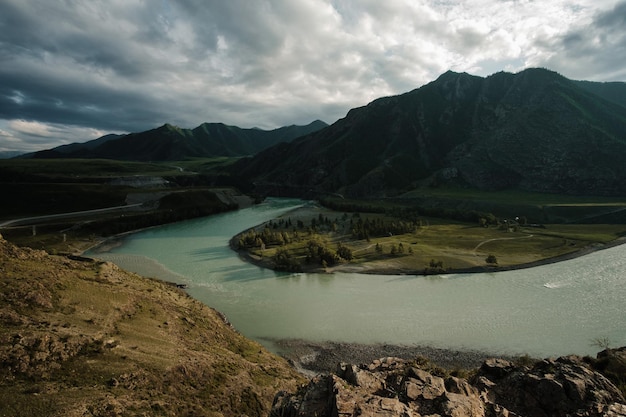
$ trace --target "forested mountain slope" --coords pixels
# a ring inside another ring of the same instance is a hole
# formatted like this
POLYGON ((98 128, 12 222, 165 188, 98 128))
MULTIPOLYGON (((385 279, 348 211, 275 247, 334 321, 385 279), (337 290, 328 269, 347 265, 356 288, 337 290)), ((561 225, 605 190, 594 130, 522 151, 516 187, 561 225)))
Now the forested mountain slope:
POLYGON ((626 193, 626 107, 593 92, 594 88, 581 88, 581 82, 574 82, 554 72, 543 69, 529 69, 516 74, 501 72, 485 78, 449 71, 431 83, 405 94, 377 99, 366 106, 351 110, 346 116, 329 127, 287 144, 281 144, 266 150, 253 158, 240 161, 233 170, 245 178, 251 178, 259 192, 298 194, 339 193, 352 196, 377 196, 396 195, 419 186, 451 184, 489 190, 509 188, 567 194, 616 195, 626 193))

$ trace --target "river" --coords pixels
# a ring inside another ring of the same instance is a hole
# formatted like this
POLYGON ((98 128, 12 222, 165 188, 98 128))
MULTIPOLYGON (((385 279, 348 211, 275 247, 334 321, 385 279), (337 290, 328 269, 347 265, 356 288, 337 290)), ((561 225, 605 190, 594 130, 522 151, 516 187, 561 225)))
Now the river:
POLYGON ((115 262, 123 268, 145 275, 186 284, 190 295, 225 314, 233 325, 244 335, 259 341, 271 349, 273 339, 296 338, 320 342, 325 341, 419 345, 460 350, 476 350, 505 355, 527 354, 537 357, 558 356, 568 354, 595 354, 599 349, 595 341, 602 339, 610 341, 613 346, 626 346, 626 244, 560 263, 522 270, 492 273, 418 276, 367 275, 351 273, 319 274, 289 274, 263 269, 243 261, 228 246, 229 239, 239 232, 285 213, 306 203, 289 199, 268 199, 265 203, 238 211, 162 226, 130 235, 106 252, 91 252, 87 255, 115 262))

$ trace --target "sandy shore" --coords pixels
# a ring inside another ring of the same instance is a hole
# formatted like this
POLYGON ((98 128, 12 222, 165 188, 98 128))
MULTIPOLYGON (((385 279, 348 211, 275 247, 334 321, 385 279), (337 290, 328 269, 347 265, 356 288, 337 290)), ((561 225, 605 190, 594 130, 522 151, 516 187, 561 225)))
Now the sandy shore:
MULTIPOLYGON (((289 360, 297 369, 308 375, 331 372, 337 368, 337 364, 343 362, 357 365, 370 363, 374 360, 386 357, 397 357, 408 360, 413 360, 417 358, 426 358, 433 364, 449 370, 462 369, 468 370, 478 368, 487 358, 498 357, 502 358, 504 356, 476 351, 461 351, 428 347, 429 346, 406 346, 383 344, 375 344, 369 345, 363 344, 332 342, 314 342, 303 340, 289 339, 274 341, 275 345, 279 348, 279 354, 289 360)), ((509 357, 505 359, 513 359, 509 357)))

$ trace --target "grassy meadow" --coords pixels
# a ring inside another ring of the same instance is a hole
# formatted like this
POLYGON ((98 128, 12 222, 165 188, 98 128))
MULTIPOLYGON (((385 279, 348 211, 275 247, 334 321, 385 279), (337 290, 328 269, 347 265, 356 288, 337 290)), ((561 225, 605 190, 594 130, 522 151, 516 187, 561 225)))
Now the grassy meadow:
POLYGON ((344 212, 332 210, 321 206, 304 208, 237 236, 233 241, 235 246, 245 250, 257 261, 270 268, 290 270, 351 270, 363 272, 412 273, 442 273, 454 271, 494 269, 538 262, 602 246, 626 235, 626 224, 539 224, 494 218, 488 223, 479 220, 474 222, 423 216, 402 217, 394 204, 379 201, 364 203, 365 212, 344 212), (364 235, 358 231, 359 224, 382 224, 375 232, 364 235), (406 230, 398 231, 397 224, 404 224, 406 230), (340 247, 347 257, 335 256, 340 252, 340 247))

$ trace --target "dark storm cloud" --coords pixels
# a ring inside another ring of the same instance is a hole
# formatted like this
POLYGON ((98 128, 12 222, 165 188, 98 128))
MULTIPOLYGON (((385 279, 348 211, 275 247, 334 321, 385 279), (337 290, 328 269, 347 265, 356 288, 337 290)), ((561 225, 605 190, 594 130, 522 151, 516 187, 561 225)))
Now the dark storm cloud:
POLYGON ((620 80, 626 79, 626 37, 626 1, 622 1, 609 10, 600 12, 593 16, 590 22, 574 27, 561 37, 546 43, 553 51, 552 56, 544 64, 578 79, 589 79, 601 81, 620 80))
POLYGON ((0 13, 0 150, 41 148, 47 137, 49 146, 91 138, 111 132, 141 131, 167 122, 190 128, 211 120, 246 127, 272 128, 293 123, 305 124, 317 118, 332 123, 350 110, 381 96, 405 92, 430 81, 448 69, 484 75, 501 70, 518 71, 529 65, 549 66, 569 76, 610 78, 610 71, 622 74, 624 35, 624 3, 617 4, 612 0, 556 0, 549 2, 486 0, 466 2, 447 0, 298 0, 176 0, 94 0, 87 2, 69 1, 1 0, 0 13), (590 31, 584 29, 592 21, 590 31))
MULTIPOLYGON (((27 2, 8 2, 0 4, 0 54, 3 64, 0 68, 0 119, 21 119, 120 130, 152 125, 157 117, 163 118, 167 114, 155 108, 153 100, 124 86, 140 80, 150 72, 149 63, 141 54, 136 45, 115 35, 115 30, 94 30, 93 17, 85 16, 88 10, 80 10, 76 13, 68 13, 69 5, 59 2, 47 2, 34 8, 27 2)), ((99 15, 98 19, 112 19, 99 15)))

